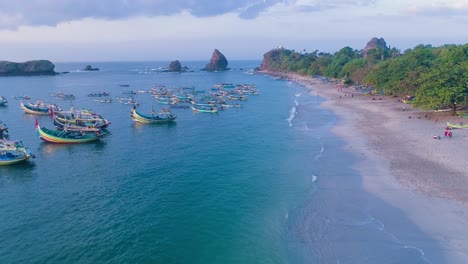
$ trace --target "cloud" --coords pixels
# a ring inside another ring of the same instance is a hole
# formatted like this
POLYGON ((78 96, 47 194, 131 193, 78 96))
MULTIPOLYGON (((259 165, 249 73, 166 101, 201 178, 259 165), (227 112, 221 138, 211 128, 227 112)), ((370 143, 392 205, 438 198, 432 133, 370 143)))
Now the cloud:
POLYGON ((80 20, 86 18, 90 18, 112 20, 117 20, 141 16, 145 17, 166 16, 187 12, 196 17, 207 17, 220 15, 228 13, 236 13, 242 18, 247 19, 254 18, 267 8, 276 4, 294 2, 290 0, 242 0, 228 1, 220 0, 216 1, 210 0, 28 0, 27 5, 21 1, 0 1, 0 8, 1 12, 0 27, 17 27, 23 25, 30 25, 35 26, 46 25, 53 26, 59 23, 80 20))
POLYGON ((461 0, 463 1, 453 1, 449 3, 444 2, 439 2, 429 5, 415 6, 411 6, 407 7, 405 11, 410 14, 416 15, 420 15, 432 17, 436 16, 437 17, 468 17, 468 2, 461 0))
POLYGON ((296 10, 303 12, 315 12, 332 9, 336 9, 350 7, 360 7, 374 5, 378 0, 328 0, 330 1, 322 0, 298 0, 295 5, 296 10))
POLYGON ((232 13, 236 14, 243 19, 253 19, 273 6, 281 4, 303 12, 313 12, 321 10, 352 6, 365 6, 373 3, 377 0, 237 0, 233 1, 223 0, 111 0, 28 0, 26 5, 23 1, 0 1, 0 28, 15 28, 26 25, 33 26, 54 26, 58 24, 90 18, 106 20, 121 20, 133 17, 146 17, 169 16, 185 12, 197 17, 209 17, 232 13))

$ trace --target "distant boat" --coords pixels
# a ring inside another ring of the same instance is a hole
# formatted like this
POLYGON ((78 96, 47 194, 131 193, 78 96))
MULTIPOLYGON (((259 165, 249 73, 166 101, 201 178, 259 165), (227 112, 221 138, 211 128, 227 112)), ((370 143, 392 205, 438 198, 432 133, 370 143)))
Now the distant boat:
POLYGON ((67 130, 54 130, 48 129, 44 127, 40 127, 36 118, 36 129, 40 138, 41 139, 47 142, 53 143, 68 144, 85 143, 99 140, 102 136, 102 133, 100 131, 94 132, 95 131, 89 132, 85 131, 67 130))
POLYGON ((146 123, 167 123, 174 122, 176 118, 176 115, 175 115, 168 110, 166 109, 162 109, 164 110, 156 114, 153 110, 151 114, 152 115, 146 115, 139 113, 136 111, 136 107, 133 107, 131 111, 131 117, 135 122, 146 123))
POLYGON ((49 115, 55 111, 61 111, 61 108, 54 104, 50 104, 42 101, 36 101, 36 103, 29 103, 29 102, 25 104, 22 100, 20 103, 21 108, 24 112, 28 114, 39 115, 49 115))
POLYGON ((88 94, 88 97, 97 97, 110 96, 110 93, 108 92, 102 91, 104 92, 93 92, 88 94))
POLYGON ((6 106, 8 102, 6 98, 4 96, 0 96, 0 106, 6 106))
POLYGON ((0 165, 9 165, 21 162, 27 160, 32 157, 34 157, 34 155, 30 152, 28 148, 24 147, 24 146, 21 141, 1 140, 0 141, 0 165))
POLYGON ((217 113, 218 111, 219 110, 215 107, 204 107, 196 106, 198 107, 192 106, 191 107, 194 112, 211 113, 217 113))
POLYGON ((112 99, 108 98, 110 99, 94 99, 93 101, 97 102, 106 103, 111 103, 112 101, 112 99))

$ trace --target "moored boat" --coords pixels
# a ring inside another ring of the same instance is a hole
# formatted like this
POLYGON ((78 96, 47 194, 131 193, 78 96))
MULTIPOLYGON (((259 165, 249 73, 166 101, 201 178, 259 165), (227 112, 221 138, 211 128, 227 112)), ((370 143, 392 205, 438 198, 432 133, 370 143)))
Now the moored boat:
POLYGON ((103 136, 100 130, 96 132, 92 131, 93 132, 70 130, 53 130, 42 127, 38 124, 36 119, 36 129, 40 138, 41 139, 47 142, 53 143, 68 144, 85 143, 99 140, 103 136))
POLYGON ((30 158, 35 156, 30 152, 28 148, 24 147, 23 143, 21 141, 15 140, 16 141, 8 140, 0 140, 0 166, 3 165, 9 165, 21 162, 29 159, 30 158))
POLYGON ((161 112, 157 113, 153 111, 152 111, 151 115, 145 115, 140 113, 136 111, 136 107, 133 107, 131 111, 131 117, 135 122, 146 123, 167 123, 174 122, 177 116, 173 114, 173 113, 166 109, 163 109, 161 112))
POLYGON ((7 100, 4 96, 0 96, 0 106, 7 106, 8 101, 7 100))
POLYGON ((54 112, 59 111, 61 111, 61 108, 54 104, 50 104, 42 101, 36 101, 36 103, 29 103, 29 102, 25 104, 22 100, 20 103, 21 108, 24 112, 28 114, 39 115, 49 115, 54 112))
POLYGON ((219 110, 215 107, 204 107, 196 106, 198 107, 192 106, 191 107, 194 112, 211 113, 217 113, 218 111, 219 110))

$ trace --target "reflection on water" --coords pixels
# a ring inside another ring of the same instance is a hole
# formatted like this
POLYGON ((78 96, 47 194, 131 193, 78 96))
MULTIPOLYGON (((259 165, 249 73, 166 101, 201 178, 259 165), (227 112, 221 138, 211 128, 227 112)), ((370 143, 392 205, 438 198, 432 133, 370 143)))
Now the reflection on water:
POLYGON ((106 147, 107 143, 104 138, 103 140, 99 140, 97 141, 78 144, 57 144, 45 142, 41 142, 38 147, 36 155, 37 156, 43 155, 42 156, 65 151, 72 153, 76 152, 77 151, 83 151, 83 147, 85 147, 87 152, 88 151, 101 151, 106 147))

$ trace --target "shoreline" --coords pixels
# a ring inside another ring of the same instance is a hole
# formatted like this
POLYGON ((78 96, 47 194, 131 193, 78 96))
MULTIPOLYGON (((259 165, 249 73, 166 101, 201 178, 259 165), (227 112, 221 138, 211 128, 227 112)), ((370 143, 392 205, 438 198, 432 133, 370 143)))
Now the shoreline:
POLYGON ((298 83, 306 87, 312 95, 324 97, 328 99, 321 105, 336 114, 337 120, 332 132, 346 141, 345 150, 355 155, 359 161, 352 166, 361 174, 364 190, 375 195, 391 205, 403 211, 421 230, 440 243, 441 249, 424 248, 424 241, 420 241, 410 233, 395 225, 393 229, 400 240, 423 249, 430 259, 431 250, 441 251, 434 254, 443 253, 448 263, 468 263, 468 243, 465 239, 468 233, 465 228, 468 224, 468 186, 468 163, 464 154, 468 148, 468 130, 453 129, 453 138, 443 137, 447 121, 457 122, 468 120, 456 117, 442 116, 416 109, 411 105, 398 102, 398 98, 378 95, 367 96, 358 91, 340 86, 314 78, 291 73, 278 73, 260 72, 298 83), (441 136, 441 139, 434 139, 433 136, 441 136))

